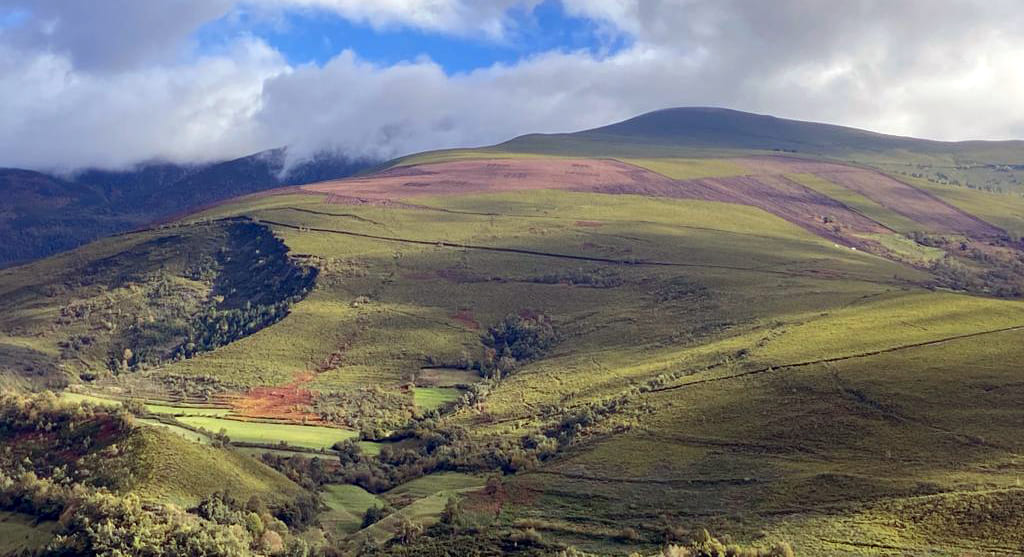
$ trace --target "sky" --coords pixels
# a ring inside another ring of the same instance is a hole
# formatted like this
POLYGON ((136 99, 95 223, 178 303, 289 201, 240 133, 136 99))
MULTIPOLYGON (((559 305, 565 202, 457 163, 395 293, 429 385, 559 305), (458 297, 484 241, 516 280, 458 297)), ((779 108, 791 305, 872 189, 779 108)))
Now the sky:
POLYGON ((295 161, 323 150, 381 159, 431 149, 492 144, 524 133, 573 131, 611 123, 651 110, 679 106, 719 106, 785 117, 855 126, 882 132, 947 140, 1024 138, 1024 9, 1014 0, 463 0, 0 0, 0 166, 61 170, 91 167, 120 168, 147 161, 198 162, 227 159, 285 145, 295 161))

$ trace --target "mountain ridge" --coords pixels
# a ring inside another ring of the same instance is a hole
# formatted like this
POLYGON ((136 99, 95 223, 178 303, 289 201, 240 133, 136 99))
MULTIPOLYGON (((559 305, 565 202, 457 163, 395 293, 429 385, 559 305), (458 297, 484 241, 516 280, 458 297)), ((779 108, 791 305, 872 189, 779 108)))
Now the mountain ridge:
POLYGON ((371 166, 371 161, 324 153, 288 166, 286 148, 279 148, 229 160, 202 164, 146 163, 122 170, 81 169, 65 177, 28 169, 0 168, 0 184, 5 194, 0 203, 0 243, 0 267, 23 263, 76 247, 99 237, 130 230, 216 202, 281 186, 347 176, 371 166))
POLYGON ((976 154, 981 153, 991 157, 989 151, 1007 149, 1018 151, 1016 161, 1024 161, 1024 139, 947 141, 887 134, 859 128, 819 122, 791 119, 718 107, 674 107, 652 111, 607 125, 568 133, 526 134, 493 146, 498 150, 525 151, 561 141, 581 140, 613 146, 628 141, 670 147, 756 149, 771 151, 794 151, 809 154, 830 155, 843 154, 859 148, 879 152, 896 149, 925 154, 947 153, 976 154))

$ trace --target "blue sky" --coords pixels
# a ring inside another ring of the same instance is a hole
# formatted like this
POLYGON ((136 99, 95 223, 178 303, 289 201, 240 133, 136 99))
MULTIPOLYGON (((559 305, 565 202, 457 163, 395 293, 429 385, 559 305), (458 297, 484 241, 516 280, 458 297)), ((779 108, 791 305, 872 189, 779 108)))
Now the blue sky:
POLYGON ((935 0, 850 1, 766 0, 0 0, 0 166, 73 169, 85 166, 121 167, 152 159, 191 162, 228 159, 284 145, 298 158, 325 150, 383 159, 424 150, 494 144, 525 133, 565 132, 601 126, 653 110, 679 106, 716 106, 937 139, 1024 138, 1023 11, 1018 0, 956 0, 934 10, 935 0))
POLYGON ((247 34, 261 39, 285 56, 290 65, 311 64, 322 65, 344 50, 352 50, 362 59, 380 66, 389 66, 426 57, 440 65, 449 75, 492 66, 497 63, 508 65, 537 54, 548 52, 582 51, 598 57, 613 55, 631 45, 627 34, 612 31, 591 19, 567 15, 560 1, 547 0, 530 9, 516 7, 507 13, 510 23, 506 37, 494 38, 468 32, 456 35, 401 26, 374 27, 368 24, 352 21, 328 10, 310 8, 279 13, 269 17, 257 11, 237 10, 203 26, 196 33, 201 53, 218 51, 240 35, 247 34))

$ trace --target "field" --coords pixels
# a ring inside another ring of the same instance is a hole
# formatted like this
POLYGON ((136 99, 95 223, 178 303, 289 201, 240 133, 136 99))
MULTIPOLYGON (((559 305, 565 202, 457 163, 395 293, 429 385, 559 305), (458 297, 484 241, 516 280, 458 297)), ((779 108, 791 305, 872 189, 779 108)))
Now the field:
MULTIPOLYGON (((147 411, 156 414, 176 416, 196 416, 221 417, 229 414, 231 410, 227 408, 220 408, 179 405, 173 405, 147 402, 143 404, 147 411)), ((61 393, 61 398, 75 402, 89 402, 95 404, 121 404, 121 400, 93 395, 66 391, 61 393)))
POLYGON ((357 433, 337 428, 245 421, 197 416, 186 416, 179 419, 182 423, 214 433, 224 430, 230 439, 238 442, 268 444, 281 444, 310 449, 328 449, 337 442, 356 437, 357 433))
POLYGON ((446 387, 416 387, 414 391, 414 402, 417 407, 422 409, 429 410, 437 409, 457 400, 461 394, 458 389, 446 387))
POLYGON ((17 555, 27 552, 35 551, 45 546, 53 536, 57 526, 55 522, 36 524, 34 518, 30 516, 11 512, 0 512, 0 555, 17 555))
POLYGON ((326 504, 330 510, 321 517, 321 521, 330 531, 344 535, 351 534, 361 529, 363 516, 367 509, 374 506, 384 506, 384 500, 356 486, 350 485, 329 485, 325 487, 324 498, 326 504))
POLYGON ((399 510, 367 528, 358 531, 353 539, 357 541, 366 538, 379 543, 387 542, 394 535, 393 531, 396 524, 404 519, 429 527, 438 521, 439 516, 450 498, 458 498, 466 493, 480 489, 485 484, 481 478, 457 473, 440 473, 404 484, 384 494, 383 499, 400 506, 399 510))

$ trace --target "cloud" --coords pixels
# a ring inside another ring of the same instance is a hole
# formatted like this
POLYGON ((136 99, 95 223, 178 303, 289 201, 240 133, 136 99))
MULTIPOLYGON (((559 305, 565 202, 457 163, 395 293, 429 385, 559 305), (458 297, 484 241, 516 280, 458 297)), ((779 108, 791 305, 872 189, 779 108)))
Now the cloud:
POLYGON ((182 55, 183 40, 204 23, 222 16, 233 6, 233 0, 158 0, 154 1, 122 0, 0 0, 0 12, 19 10, 31 16, 21 25, 3 34, 6 43, 28 51, 45 51, 67 57, 76 69, 87 71, 125 70, 147 62, 173 60, 182 55))
POLYGON ((272 9, 302 8, 315 9, 332 12, 352 21, 369 25, 376 29, 409 28, 465 36, 481 35, 493 39, 502 39, 510 27, 514 26, 514 19, 509 16, 509 11, 514 8, 529 11, 542 0, 389 0, 250 0, 252 5, 272 9))
POLYGON ((245 39, 235 44, 225 56, 197 59, 187 65, 149 68, 111 74, 95 74, 76 70, 68 58, 46 52, 27 57, 23 52, 0 48, 0 91, 4 91, 0 115, 0 165, 20 167, 70 169, 92 165, 118 167, 154 158, 182 161, 200 161, 234 156, 264 148, 254 119, 261 109, 263 82, 288 70, 281 57, 262 42, 245 39))
MULTIPOLYGON (((610 55, 562 49, 465 73, 451 74, 426 57, 384 67, 346 50, 324 65, 291 66, 270 45, 244 34, 229 41, 222 52, 199 55, 189 49, 192 33, 204 20, 231 8, 221 4, 174 22, 142 39, 133 32, 110 41, 135 41, 141 46, 130 56, 110 51, 111 46, 78 44, 73 36, 35 40, 25 29, 45 28, 37 11, 27 28, 0 29, 0 165, 122 165, 153 157, 186 161, 230 157, 283 144, 307 154, 326 147, 354 154, 387 157, 428 149, 494 143, 522 133, 565 131, 597 126, 663 106, 714 105, 941 139, 1017 137, 1024 128, 1024 19, 1014 0, 950 0, 940 10, 927 0, 861 0, 841 3, 777 0, 562 0, 568 14, 599 21, 601 33, 629 36, 629 46, 610 55)), ((376 27, 409 28, 507 41, 514 22, 508 9, 528 9, 537 2, 469 2, 460 0, 253 0, 242 5, 266 10, 321 9, 376 27)), ((84 20, 81 35, 108 23, 84 20)), ((122 1, 103 0, 106 17, 122 1)))

